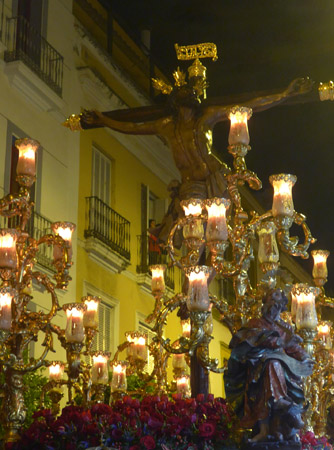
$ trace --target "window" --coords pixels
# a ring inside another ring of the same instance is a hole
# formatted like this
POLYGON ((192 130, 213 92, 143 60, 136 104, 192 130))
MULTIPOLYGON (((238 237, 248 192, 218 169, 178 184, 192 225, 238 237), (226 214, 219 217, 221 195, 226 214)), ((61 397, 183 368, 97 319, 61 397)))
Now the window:
POLYGON ((106 204, 110 207, 111 197, 111 177, 112 161, 107 157, 99 150, 95 147, 93 147, 92 164, 92 195, 100 199, 106 204))

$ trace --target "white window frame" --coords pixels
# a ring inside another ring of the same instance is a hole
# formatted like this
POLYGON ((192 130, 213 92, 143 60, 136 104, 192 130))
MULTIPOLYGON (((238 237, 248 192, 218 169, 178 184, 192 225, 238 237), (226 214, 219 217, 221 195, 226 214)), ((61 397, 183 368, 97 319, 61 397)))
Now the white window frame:
POLYGON ((112 195, 112 178, 113 164, 113 160, 109 157, 97 146, 94 143, 92 146, 92 174, 91 195, 95 196, 105 203, 109 206, 111 205, 112 195), (95 155, 98 154, 100 161, 99 173, 96 175, 96 170, 95 163, 96 159, 95 155), (95 184, 98 179, 98 192, 96 192, 95 184), (100 182, 101 183, 104 178, 106 180, 102 189, 100 182), (102 167, 101 162, 103 162, 104 166, 103 175, 101 169, 102 167), (109 182, 107 181, 107 177, 109 177, 109 182))

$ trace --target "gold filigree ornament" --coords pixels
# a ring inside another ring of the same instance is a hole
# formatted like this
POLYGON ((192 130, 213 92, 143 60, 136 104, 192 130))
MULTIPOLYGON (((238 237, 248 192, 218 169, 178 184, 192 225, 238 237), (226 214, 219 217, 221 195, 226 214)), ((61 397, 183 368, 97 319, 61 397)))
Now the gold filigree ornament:
POLYGON ((81 114, 71 114, 62 125, 67 128, 68 128, 72 131, 82 131, 81 122, 80 123, 81 118, 81 114))
POLYGON ((163 95, 168 95, 172 92, 173 88, 172 86, 164 82, 163 80, 159 79, 152 78, 152 83, 154 88, 157 90, 161 91, 163 95))
POLYGON ((217 52, 217 46, 213 43, 203 43, 185 46, 180 46, 176 43, 174 44, 178 60, 190 60, 202 58, 212 58, 213 61, 216 61, 218 59, 217 52))

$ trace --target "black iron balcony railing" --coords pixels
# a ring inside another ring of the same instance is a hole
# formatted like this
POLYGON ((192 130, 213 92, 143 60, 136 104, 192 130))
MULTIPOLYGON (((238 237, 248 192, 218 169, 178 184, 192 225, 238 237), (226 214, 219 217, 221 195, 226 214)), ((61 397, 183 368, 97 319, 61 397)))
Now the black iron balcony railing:
POLYGON ((5 61, 9 62, 21 60, 41 79, 55 92, 60 96, 62 95, 63 71, 63 58, 41 35, 38 31, 34 29, 24 17, 19 16, 14 18, 7 18, 6 29, 6 43, 7 49, 4 55, 5 61))
POLYGON ((174 267, 168 267, 169 260, 169 256, 166 250, 162 249, 157 243, 156 238, 145 235, 138 235, 137 238, 137 273, 142 273, 144 274, 149 273, 149 268, 151 265, 162 264, 166 265, 167 267, 165 274, 165 284, 174 291, 175 284, 174 273, 174 267))
MULTIPOLYGON (((32 237, 37 240, 46 234, 52 234, 51 226, 52 222, 34 211, 28 222, 26 228, 27 233, 32 237)), ((53 248, 44 244, 41 244, 37 253, 37 260, 38 264, 54 272, 55 272, 55 268, 53 264, 53 248)), ((15 228, 19 227, 21 218, 19 217, 15 217, 11 218, 1 217, 0 220, 0 228, 15 228)))
POLYGON ((86 197, 86 224, 84 234, 85 238, 94 237, 106 244, 109 248, 129 260, 130 260, 130 222, 120 215, 97 197, 91 196, 93 197, 86 197))

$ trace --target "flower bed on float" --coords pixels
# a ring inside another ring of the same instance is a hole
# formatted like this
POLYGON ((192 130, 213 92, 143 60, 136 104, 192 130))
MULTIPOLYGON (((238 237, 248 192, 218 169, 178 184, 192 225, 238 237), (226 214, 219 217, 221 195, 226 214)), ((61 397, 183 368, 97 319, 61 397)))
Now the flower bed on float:
MULTIPOLYGON (((49 410, 42 410, 35 413, 32 425, 22 433, 21 440, 14 444, 7 444, 6 450, 78 450, 101 446, 118 449, 131 450, 169 450, 180 449, 197 450, 234 449, 239 448, 234 438, 237 432, 237 421, 224 399, 209 395, 206 402, 201 394, 195 399, 183 399, 176 395, 171 400, 167 397, 149 396, 145 397, 141 400, 125 397, 109 406, 105 404, 97 404, 88 409, 78 406, 69 406, 64 408, 61 415, 55 419, 49 410)), ((312 433, 307 433, 300 438, 304 449, 333 450, 326 438, 317 440, 312 433)))

